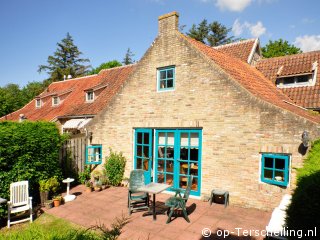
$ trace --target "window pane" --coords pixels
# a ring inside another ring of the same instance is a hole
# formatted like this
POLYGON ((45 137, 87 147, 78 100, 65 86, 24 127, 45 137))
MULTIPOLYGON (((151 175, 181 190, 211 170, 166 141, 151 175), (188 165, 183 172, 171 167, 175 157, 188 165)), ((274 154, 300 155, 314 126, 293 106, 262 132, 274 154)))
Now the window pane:
POLYGON ((181 134, 181 138, 180 142, 181 146, 188 146, 189 144, 188 137, 188 133, 183 133, 181 134))
POLYGON ((190 151, 190 160, 198 161, 199 156, 199 152, 198 148, 191 148, 190 151))
POLYGON ((174 148, 172 147, 167 147, 166 151, 167 149, 167 154, 166 152, 167 156, 165 157, 170 158, 174 158, 174 148))
POLYGON ((143 157, 149 157, 149 146, 144 146, 143 149, 143 157))
POLYGON ((188 160, 188 148, 186 148, 182 147, 184 148, 180 148, 180 159, 183 160, 188 160))
POLYGON ((198 178, 193 178, 191 189, 192 190, 197 191, 198 189, 198 178))
POLYGON ((158 147, 158 158, 164 158, 165 150, 165 148, 163 147, 158 147))
POLYGON ((265 157, 264 160, 265 160, 264 164, 265 166, 264 167, 270 168, 274 168, 273 163, 273 158, 267 157, 265 157))
POLYGON ((275 171, 275 180, 278 181, 283 182, 284 180, 284 172, 280 171, 275 171))
POLYGON ((173 166, 173 161, 166 161, 166 172, 174 173, 173 172, 173 168, 174 164, 173 166))
POLYGON ((160 80, 166 79, 166 72, 167 71, 164 70, 160 71, 160 80))
POLYGON ((149 160, 147 159, 143 159, 143 168, 144 170, 148 170, 149 168, 149 160))
POLYGON ((169 69, 171 70, 167 70, 167 78, 173 78, 173 69, 169 69))
POLYGON ((185 189, 187 185, 188 178, 185 176, 180 176, 179 181, 179 186, 180 188, 184 188, 185 189))
POLYGON ((273 178, 273 172, 274 171, 270 170, 265 169, 264 172, 264 178, 267 179, 272 180, 273 178))
POLYGON ((164 160, 158 160, 158 171, 163 172, 164 170, 164 160))
POLYGON ((143 133, 139 132, 137 134, 137 142, 138 144, 142 144, 142 134, 143 133))
POLYGON ((142 169, 142 159, 137 159, 137 169, 142 169))
POLYGON ((275 161, 275 167, 276 169, 280 169, 284 170, 285 168, 285 160, 284 159, 280 159, 276 158, 275 161))
POLYGON ((180 162, 180 174, 186 174, 187 176, 188 172, 188 163, 182 162, 180 162))
POLYGON ((190 142, 191 140, 191 146, 199 146, 199 138, 198 133, 191 133, 191 137, 190 142))
POLYGON ((190 174, 195 175, 193 176, 198 176, 198 163, 191 163, 190 168, 190 174))
POLYGON ((162 174, 158 174, 157 177, 158 178, 157 182, 160 183, 164 183, 164 175, 162 174))
POLYGON ((301 75, 303 76, 298 76, 296 77, 296 81, 299 83, 303 82, 307 82, 310 80, 308 79, 312 77, 309 75, 301 75))
POLYGON ((166 184, 171 185, 173 184, 173 175, 171 174, 167 174, 166 177, 166 184))
POLYGON ((142 157, 142 146, 137 145, 137 151, 136 156, 141 157, 142 157))
POLYGON ((149 144, 149 133, 144 133, 144 144, 149 144))
POLYGON ((174 133, 168 133, 167 136, 167 145, 174 145, 174 133))
POLYGON ((163 132, 159 133, 158 138, 158 143, 161 145, 165 145, 165 134, 166 133, 163 132))
POLYGON ((169 79, 171 80, 167 80, 167 88, 173 88, 173 79, 169 79))
POLYGON ((166 81, 165 80, 161 80, 160 83, 160 89, 166 88, 166 81))

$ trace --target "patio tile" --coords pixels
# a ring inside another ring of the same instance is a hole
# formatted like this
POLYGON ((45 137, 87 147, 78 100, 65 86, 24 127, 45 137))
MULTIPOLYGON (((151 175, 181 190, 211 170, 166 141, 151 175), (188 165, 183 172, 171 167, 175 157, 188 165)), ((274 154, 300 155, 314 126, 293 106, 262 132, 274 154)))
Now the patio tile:
MULTIPOLYGON (((241 227, 244 229, 264 229, 270 218, 272 212, 266 212, 253 209, 248 209, 231 206, 224 208, 224 204, 213 204, 211 207, 208 202, 204 202, 194 199, 190 199, 187 204, 188 213, 191 223, 186 222, 182 215, 172 219, 170 223, 166 224, 167 218, 167 214, 157 215, 157 220, 153 221, 152 215, 143 217, 143 215, 146 211, 135 212, 130 216, 128 216, 127 203, 127 196, 128 192, 127 188, 119 187, 114 187, 98 192, 86 193, 84 186, 80 186, 73 187, 71 192, 76 192, 80 194, 74 201, 65 204, 57 208, 50 209, 45 211, 50 214, 64 218, 70 221, 85 227, 90 227, 96 225, 104 225, 109 228, 116 218, 121 218, 123 215, 129 217, 129 222, 123 229, 119 239, 141 240, 148 239, 178 240, 181 239, 200 239, 204 240, 211 239, 223 239, 215 234, 217 230, 225 229, 232 231, 237 227, 241 227), (201 231, 206 227, 212 230, 212 236, 209 238, 203 238, 201 231)), ((171 195, 161 193, 156 196, 156 209, 165 212, 167 208, 164 203, 171 195)), ((231 239, 240 239, 235 234, 231 239)), ((251 239, 245 238, 241 237, 241 239, 251 239)))

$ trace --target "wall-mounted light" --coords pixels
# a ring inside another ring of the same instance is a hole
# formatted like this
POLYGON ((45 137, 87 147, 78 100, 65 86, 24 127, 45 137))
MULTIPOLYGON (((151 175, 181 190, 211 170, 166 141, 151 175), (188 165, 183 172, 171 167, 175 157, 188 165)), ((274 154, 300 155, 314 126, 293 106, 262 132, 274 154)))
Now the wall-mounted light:
POLYGON ((310 136, 309 138, 309 133, 306 131, 305 130, 302 134, 302 140, 301 138, 304 147, 308 147, 309 146, 310 136))

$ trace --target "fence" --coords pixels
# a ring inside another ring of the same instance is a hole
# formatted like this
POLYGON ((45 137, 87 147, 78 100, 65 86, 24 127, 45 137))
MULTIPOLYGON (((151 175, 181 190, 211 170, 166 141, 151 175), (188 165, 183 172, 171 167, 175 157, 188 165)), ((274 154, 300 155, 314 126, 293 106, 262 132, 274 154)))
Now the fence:
POLYGON ((85 134, 76 134, 78 135, 74 135, 63 144, 60 151, 60 160, 63 171, 64 177, 75 177, 79 174, 78 173, 83 171, 84 169, 85 161, 85 157, 86 141, 85 134))

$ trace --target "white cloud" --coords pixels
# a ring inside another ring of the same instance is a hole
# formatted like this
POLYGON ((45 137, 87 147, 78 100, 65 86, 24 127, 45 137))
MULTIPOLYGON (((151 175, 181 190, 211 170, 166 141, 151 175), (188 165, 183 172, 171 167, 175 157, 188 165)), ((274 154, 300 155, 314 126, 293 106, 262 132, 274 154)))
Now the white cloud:
POLYGON ((261 21, 256 22, 258 23, 253 24, 246 21, 242 24, 241 23, 239 20, 240 19, 236 19, 234 23, 233 22, 232 31, 233 33, 236 37, 241 35, 243 32, 247 32, 252 36, 256 38, 260 37, 261 35, 266 34, 266 29, 263 25, 261 21))
POLYGON ((313 51, 316 50, 320 50, 320 35, 303 35, 305 36, 300 36, 295 39, 294 44, 300 48, 303 52, 313 51))
MULTIPOLYGON (((215 4, 221 9, 219 10, 227 10, 236 12, 240 12, 242 11, 251 4, 252 0, 215 0, 215 4)), ((207 1, 209 0, 204 0, 207 1)))

